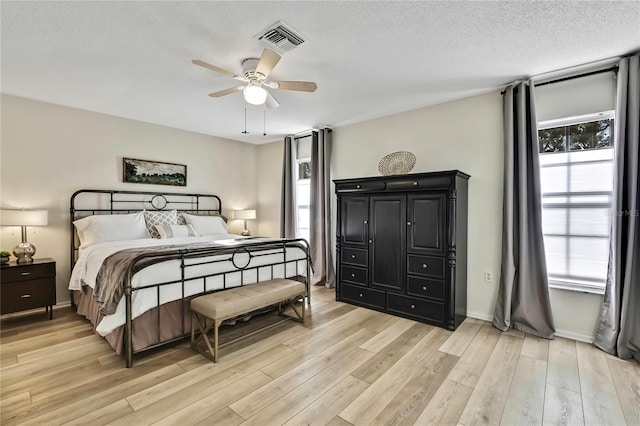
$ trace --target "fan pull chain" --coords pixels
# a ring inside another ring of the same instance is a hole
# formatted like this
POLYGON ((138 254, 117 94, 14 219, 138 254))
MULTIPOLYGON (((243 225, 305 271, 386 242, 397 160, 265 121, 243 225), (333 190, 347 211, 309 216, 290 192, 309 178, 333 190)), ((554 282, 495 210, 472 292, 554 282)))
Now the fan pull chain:
POLYGON ((263 112, 263 136, 265 136, 267 135, 266 130, 266 108, 263 112))
POLYGON ((247 130, 247 126, 246 128, 247 122, 247 110, 245 106, 244 111, 244 131, 240 132, 243 134, 249 134, 249 132, 247 130))

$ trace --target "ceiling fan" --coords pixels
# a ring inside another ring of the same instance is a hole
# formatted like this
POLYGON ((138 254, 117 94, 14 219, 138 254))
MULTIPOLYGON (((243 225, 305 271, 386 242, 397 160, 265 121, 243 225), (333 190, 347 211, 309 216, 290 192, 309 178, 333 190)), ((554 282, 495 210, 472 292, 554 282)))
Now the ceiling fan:
POLYGON ((220 97, 237 92, 242 91, 246 102, 255 105, 260 105, 265 104, 269 108, 277 108, 280 104, 267 89, 291 90, 296 91, 314 92, 317 88, 316 82, 296 81, 269 81, 268 77, 281 58, 279 54, 269 49, 264 49, 260 58, 247 58, 242 61, 243 70, 242 75, 236 75, 226 70, 200 60, 192 60, 193 64, 200 66, 224 75, 230 76, 248 84, 237 86, 209 94, 210 97, 220 97))

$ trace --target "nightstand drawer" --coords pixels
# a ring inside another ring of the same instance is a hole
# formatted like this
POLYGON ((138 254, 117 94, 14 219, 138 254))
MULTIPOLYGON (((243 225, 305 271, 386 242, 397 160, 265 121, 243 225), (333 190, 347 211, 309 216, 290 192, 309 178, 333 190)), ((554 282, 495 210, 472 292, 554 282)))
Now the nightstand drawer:
POLYGON ((0 277, 2 284, 14 282, 34 280, 36 279, 48 277, 55 277, 56 272, 55 263, 51 263, 47 264, 27 264, 10 267, 5 267, 0 270, 0 277))
POLYGON ((55 280, 51 277, 47 278, 37 279, 25 282, 3 283, 2 288, 1 311, 3 314, 43 307, 55 304, 55 280))

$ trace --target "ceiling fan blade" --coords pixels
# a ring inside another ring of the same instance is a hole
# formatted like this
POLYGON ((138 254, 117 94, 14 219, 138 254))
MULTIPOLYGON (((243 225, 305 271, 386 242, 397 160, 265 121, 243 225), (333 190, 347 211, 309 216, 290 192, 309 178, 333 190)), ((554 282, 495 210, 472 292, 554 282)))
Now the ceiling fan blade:
POLYGON ((267 96, 265 104, 267 108, 271 109, 279 107, 280 104, 279 103, 267 89, 267 96))
POLYGON ((280 60, 281 56, 277 53, 273 51, 268 49, 264 49, 257 66, 255 72, 263 75, 266 77, 271 73, 273 69, 280 60))
POLYGON ((221 74, 233 77, 235 75, 234 74, 226 70, 199 60, 192 60, 192 63, 199 66, 203 67, 221 74))
POLYGON ((243 90, 245 86, 238 86, 209 94, 208 96, 213 97, 219 97, 234 93, 243 90))
POLYGON ((295 81, 277 81, 277 88, 281 90, 287 90, 300 91, 313 92, 317 89, 317 85, 315 82, 295 81))

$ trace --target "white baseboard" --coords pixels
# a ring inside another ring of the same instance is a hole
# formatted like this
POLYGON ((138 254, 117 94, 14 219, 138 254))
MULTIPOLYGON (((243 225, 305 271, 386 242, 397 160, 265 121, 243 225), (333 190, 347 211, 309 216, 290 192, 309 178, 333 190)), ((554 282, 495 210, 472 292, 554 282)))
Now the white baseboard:
POLYGON ((486 321, 492 322, 493 320, 493 316, 478 312, 472 311, 467 311, 467 317, 469 317, 486 321))
MULTIPOLYGON (((593 343, 594 339, 594 336, 577 333, 571 331, 563 330, 556 330, 555 334, 556 336, 582 342, 589 343, 593 343)), ((493 316, 484 313, 472 311, 467 311, 467 317, 478 319, 493 323, 493 316)))
POLYGON ((556 330, 555 334, 556 336, 582 342, 589 343, 594 343, 594 336, 586 335, 565 330, 556 330))

